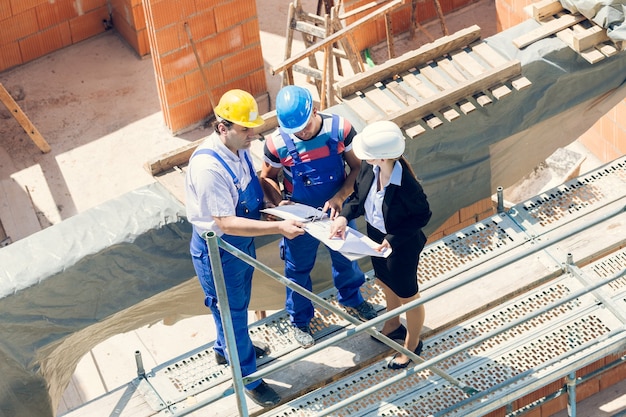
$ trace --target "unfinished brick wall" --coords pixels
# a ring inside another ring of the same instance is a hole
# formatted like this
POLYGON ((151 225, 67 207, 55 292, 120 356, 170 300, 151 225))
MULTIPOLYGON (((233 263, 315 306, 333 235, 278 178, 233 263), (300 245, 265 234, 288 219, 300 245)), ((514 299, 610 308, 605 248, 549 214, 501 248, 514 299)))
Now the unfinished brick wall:
POLYGON ((223 93, 234 88, 240 88, 257 96, 267 91, 263 57, 261 47, 256 5, 255 0, 196 1, 190 0, 143 0, 150 44, 162 109, 167 126, 175 133, 190 127, 207 118, 212 112, 212 100, 215 105, 223 93), (202 66, 202 73, 198 65, 185 25, 188 26, 202 66), (203 78, 203 72, 210 87, 208 92, 203 78))
MULTIPOLYGON (((352 32, 357 49, 361 51, 366 49, 386 40, 386 29, 385 20, 382 16, 372 21, 364 24, 352 32)), ((398 34, 409 31, 411 23, 411 1, 405 1, 403 4, 390 13, 391 19, 391 30, 392 34, 398 34)), ((421 23, 431 21, 429 20, 438 19, 435 0, 416 0, 416 20, 421 23)), ((438 0, 444 15, 450 12, 461 8, 474 2, 474 0, 438 0)), ((346 13, 369 4, 374 3, 370 0, 343 0, 343 7, 346 13)), ((379 6, 367 9, 360 13, 345 19, 342 23, 346 26, 352 23, 383 6, 387 3, 384 3, 379 6)))
POLYGON ((71 44, 79 42, 104 31, 105 27, 102 22, 109 18, 108 0, 0 0, 0 71, 5 70, 30 61, 71 44))
POLYGON ((132 47, 140 57, 144 57, 150 54, 150 49, 143 5, 141 0, 109 0, 111 9, 112 22, 115 29, 132 47))

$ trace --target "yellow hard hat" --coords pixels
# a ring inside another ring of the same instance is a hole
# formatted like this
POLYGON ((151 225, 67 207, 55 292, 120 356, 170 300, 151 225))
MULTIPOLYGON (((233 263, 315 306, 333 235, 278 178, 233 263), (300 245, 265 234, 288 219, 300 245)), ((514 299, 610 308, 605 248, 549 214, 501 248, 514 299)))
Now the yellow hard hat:
POLYGON ((239 125, 250 128, 258 127, 264 124, 264 120, 259 115, 258 110, 258 106, 253 96, 248 92, 238 89, 228 90, 221 98, 214 111, 218 117, 239 125))

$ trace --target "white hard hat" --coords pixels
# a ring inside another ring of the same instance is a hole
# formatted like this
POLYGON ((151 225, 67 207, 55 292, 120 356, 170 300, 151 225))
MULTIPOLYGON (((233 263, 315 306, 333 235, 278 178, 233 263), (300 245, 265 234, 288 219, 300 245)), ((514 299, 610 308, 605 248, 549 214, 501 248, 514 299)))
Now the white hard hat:
POLYGON ((394 122, 388 121, 376 121, 366 126, 363 131, 356 135, 353 140, 353 149, 356 156, 361 160, 378 159, 394 159, 399 157, 403 154, 405 147, 405 139, 400 128, 394 122))

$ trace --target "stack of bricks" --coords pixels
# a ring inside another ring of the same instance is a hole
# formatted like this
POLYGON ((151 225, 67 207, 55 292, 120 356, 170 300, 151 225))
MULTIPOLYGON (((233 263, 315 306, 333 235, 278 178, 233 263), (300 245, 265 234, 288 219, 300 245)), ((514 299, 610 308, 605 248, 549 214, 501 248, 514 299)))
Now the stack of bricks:
POLYGON ((255 0, 227 0, 202 2, 190 0, 144 0, 145 14, 160 100, 166 124, 174 134, 187 129, 208 118, 223 93, 231 89, 237 88, 245 90, 256 96, 267 92, 264 64, 261 47, 258 19, 255 0), (202 68, 201 70, 193 50, 195 45, 202 68), (189 29, 192 38, 189 40, 185 24, 189 29))
POLYGON ((72 44, 79 42, 106 30, 103 22, 110 18, 108 0, 54 0, 0 0, 0 71, 20 65, 72 44))

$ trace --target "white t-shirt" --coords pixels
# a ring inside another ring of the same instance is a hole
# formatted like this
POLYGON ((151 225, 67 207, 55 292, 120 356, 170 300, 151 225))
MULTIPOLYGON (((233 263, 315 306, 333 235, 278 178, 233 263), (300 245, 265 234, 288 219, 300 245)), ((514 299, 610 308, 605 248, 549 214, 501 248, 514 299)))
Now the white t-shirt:
POLYGON ((190 159, 187 169, 185 181, 186 212, 188 220, 192 223, 194 230, 201 235, 207 231, 212 231, 221 237, 223 233, 215 223, 213 216, 222 217, 236 215, 236 206, 238 202, 238 192, 231 176, 221 163, 213 155, 198 153, 201 149, 212 149, 225 161, 238 179, 242 188, 245 189, 251 181, 251 175, 248 164, 243 155, 248 152, 248 159, 252 162, 252 158, 248 150, 240 150, 235 154, 226 147, 216 133, 212 133, 207 139, 200 144, 190 159))
POLYGON ((386 184, 380 191, 377 191, 377 187, 380 168, 379 166, 373 166, 374 176, 374 180, 364 203, 365 215, 365 221, 383 233, 386 233, 386 231, 382 209, 386 188, 390 184, 401 186, 402 172, 402 166, 400 162, 396 161, 390 177, 389 184, 386 184))

